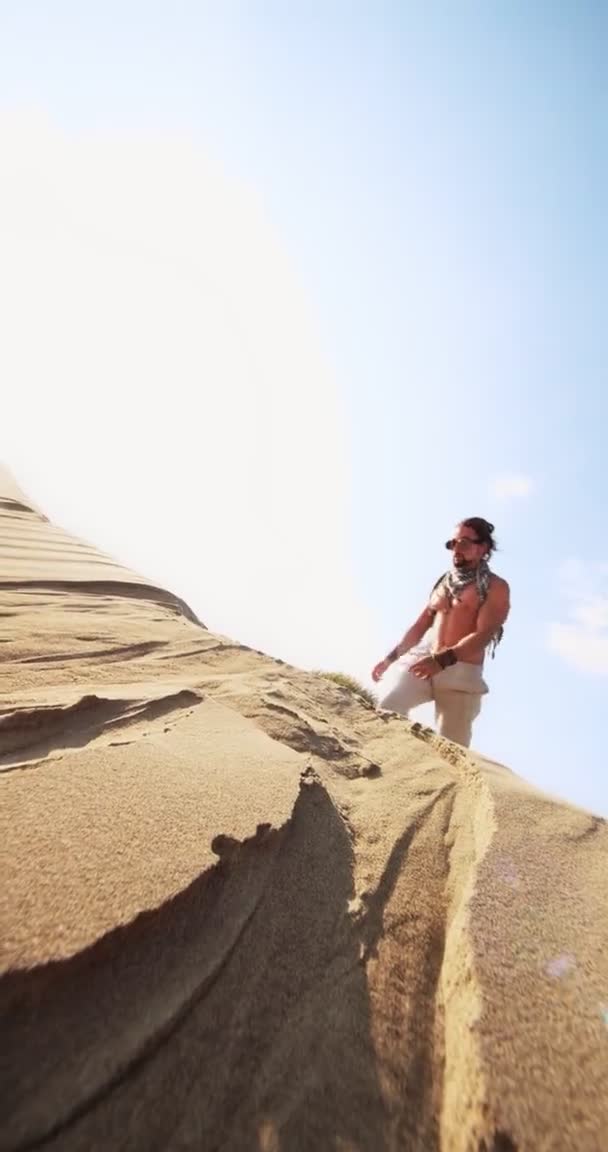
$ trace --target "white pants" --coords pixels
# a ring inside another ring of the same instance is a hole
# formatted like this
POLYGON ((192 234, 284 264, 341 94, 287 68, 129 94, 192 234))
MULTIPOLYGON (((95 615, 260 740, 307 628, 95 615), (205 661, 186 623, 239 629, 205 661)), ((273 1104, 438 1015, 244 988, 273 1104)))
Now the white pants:
POLYGON ((429 679, 418 678, 411 673, 410 667, 420 659, 431 654, 427 649, 411 650, 407 655, 405 665, 395 686, 380 702, 380 708, 397 712, 406 717, 415 707, 434 701, 437 730, 441 735, 462 746, 470 747, 473 723, 481 711, 482 696, 488 692, 488 687, 483 678, 481 666, 459 662, 441 671, 429 679))

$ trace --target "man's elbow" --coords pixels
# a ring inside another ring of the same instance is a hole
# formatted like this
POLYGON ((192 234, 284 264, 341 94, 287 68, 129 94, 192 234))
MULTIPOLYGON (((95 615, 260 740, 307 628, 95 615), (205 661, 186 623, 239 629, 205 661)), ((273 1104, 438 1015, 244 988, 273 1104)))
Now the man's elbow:
POLYGON ((463 637, 461 641, 454 645, 456 652, 465 656, 486 648, 492 640, 496 632, 496 627, 488 628, 479 629, 463 637))

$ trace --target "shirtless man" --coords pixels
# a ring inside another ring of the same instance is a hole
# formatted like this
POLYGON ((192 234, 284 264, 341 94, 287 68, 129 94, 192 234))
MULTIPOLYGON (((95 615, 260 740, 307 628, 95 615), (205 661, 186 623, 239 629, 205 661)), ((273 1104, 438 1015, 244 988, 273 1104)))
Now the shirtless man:
POLYGON ((408 660, 397 684, 381 701, 380 707, 408 716, 412 708, 434 700, 437 729, 441 735, 466 747, 470 746, 473 722, 480 713, 482 696, 489 691, 482 674, 486 648, 498 644, 510 609, 510 590, 507 582, 490 571, 488 560, 495 548, 494 526, 482 518, 474 517, 461 522, 445 546, 452 551, 452 567, 437 583, 424 610, 394 649, 373 669, 372 678, 377 683, 392 663, 408 653, 408 660), (432 626, 434 633, 425 647, 419 647, 423 638, 432 626))

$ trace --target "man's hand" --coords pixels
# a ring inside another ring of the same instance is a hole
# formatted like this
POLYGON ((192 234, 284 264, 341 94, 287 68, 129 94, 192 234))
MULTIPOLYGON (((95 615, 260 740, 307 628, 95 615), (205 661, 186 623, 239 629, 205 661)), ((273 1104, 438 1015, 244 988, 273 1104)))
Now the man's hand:
POLYGON ((379 681, 390 666, 390 661, 385 658, 376 665, 372 671, 372 680, 377 683, 379 681))
POLYGON ((434 657, 425 657, 414 664, 409 668, 410 673, 419 678, 428 679, 437 674, 442 669, 434 657))

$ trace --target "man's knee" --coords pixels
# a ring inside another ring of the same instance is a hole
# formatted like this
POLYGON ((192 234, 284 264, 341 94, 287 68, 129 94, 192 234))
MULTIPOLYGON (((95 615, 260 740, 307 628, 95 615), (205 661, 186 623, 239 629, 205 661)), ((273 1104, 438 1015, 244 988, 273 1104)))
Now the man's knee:
POLYGON ((380 709, 396 712, 407 718, 409 711, 409 707, 404 703, 402 695, 398 690, 394 689, 387 693, 387 695, 380 700, 379 705, 380 709))
POLYGON ((430 683, 415 677, 407 668, 401 674, 397 682, 383 698, 380 707, 386 710, 397 712, 406 719, 414 709, 432 700, 432 691, 430 683))

